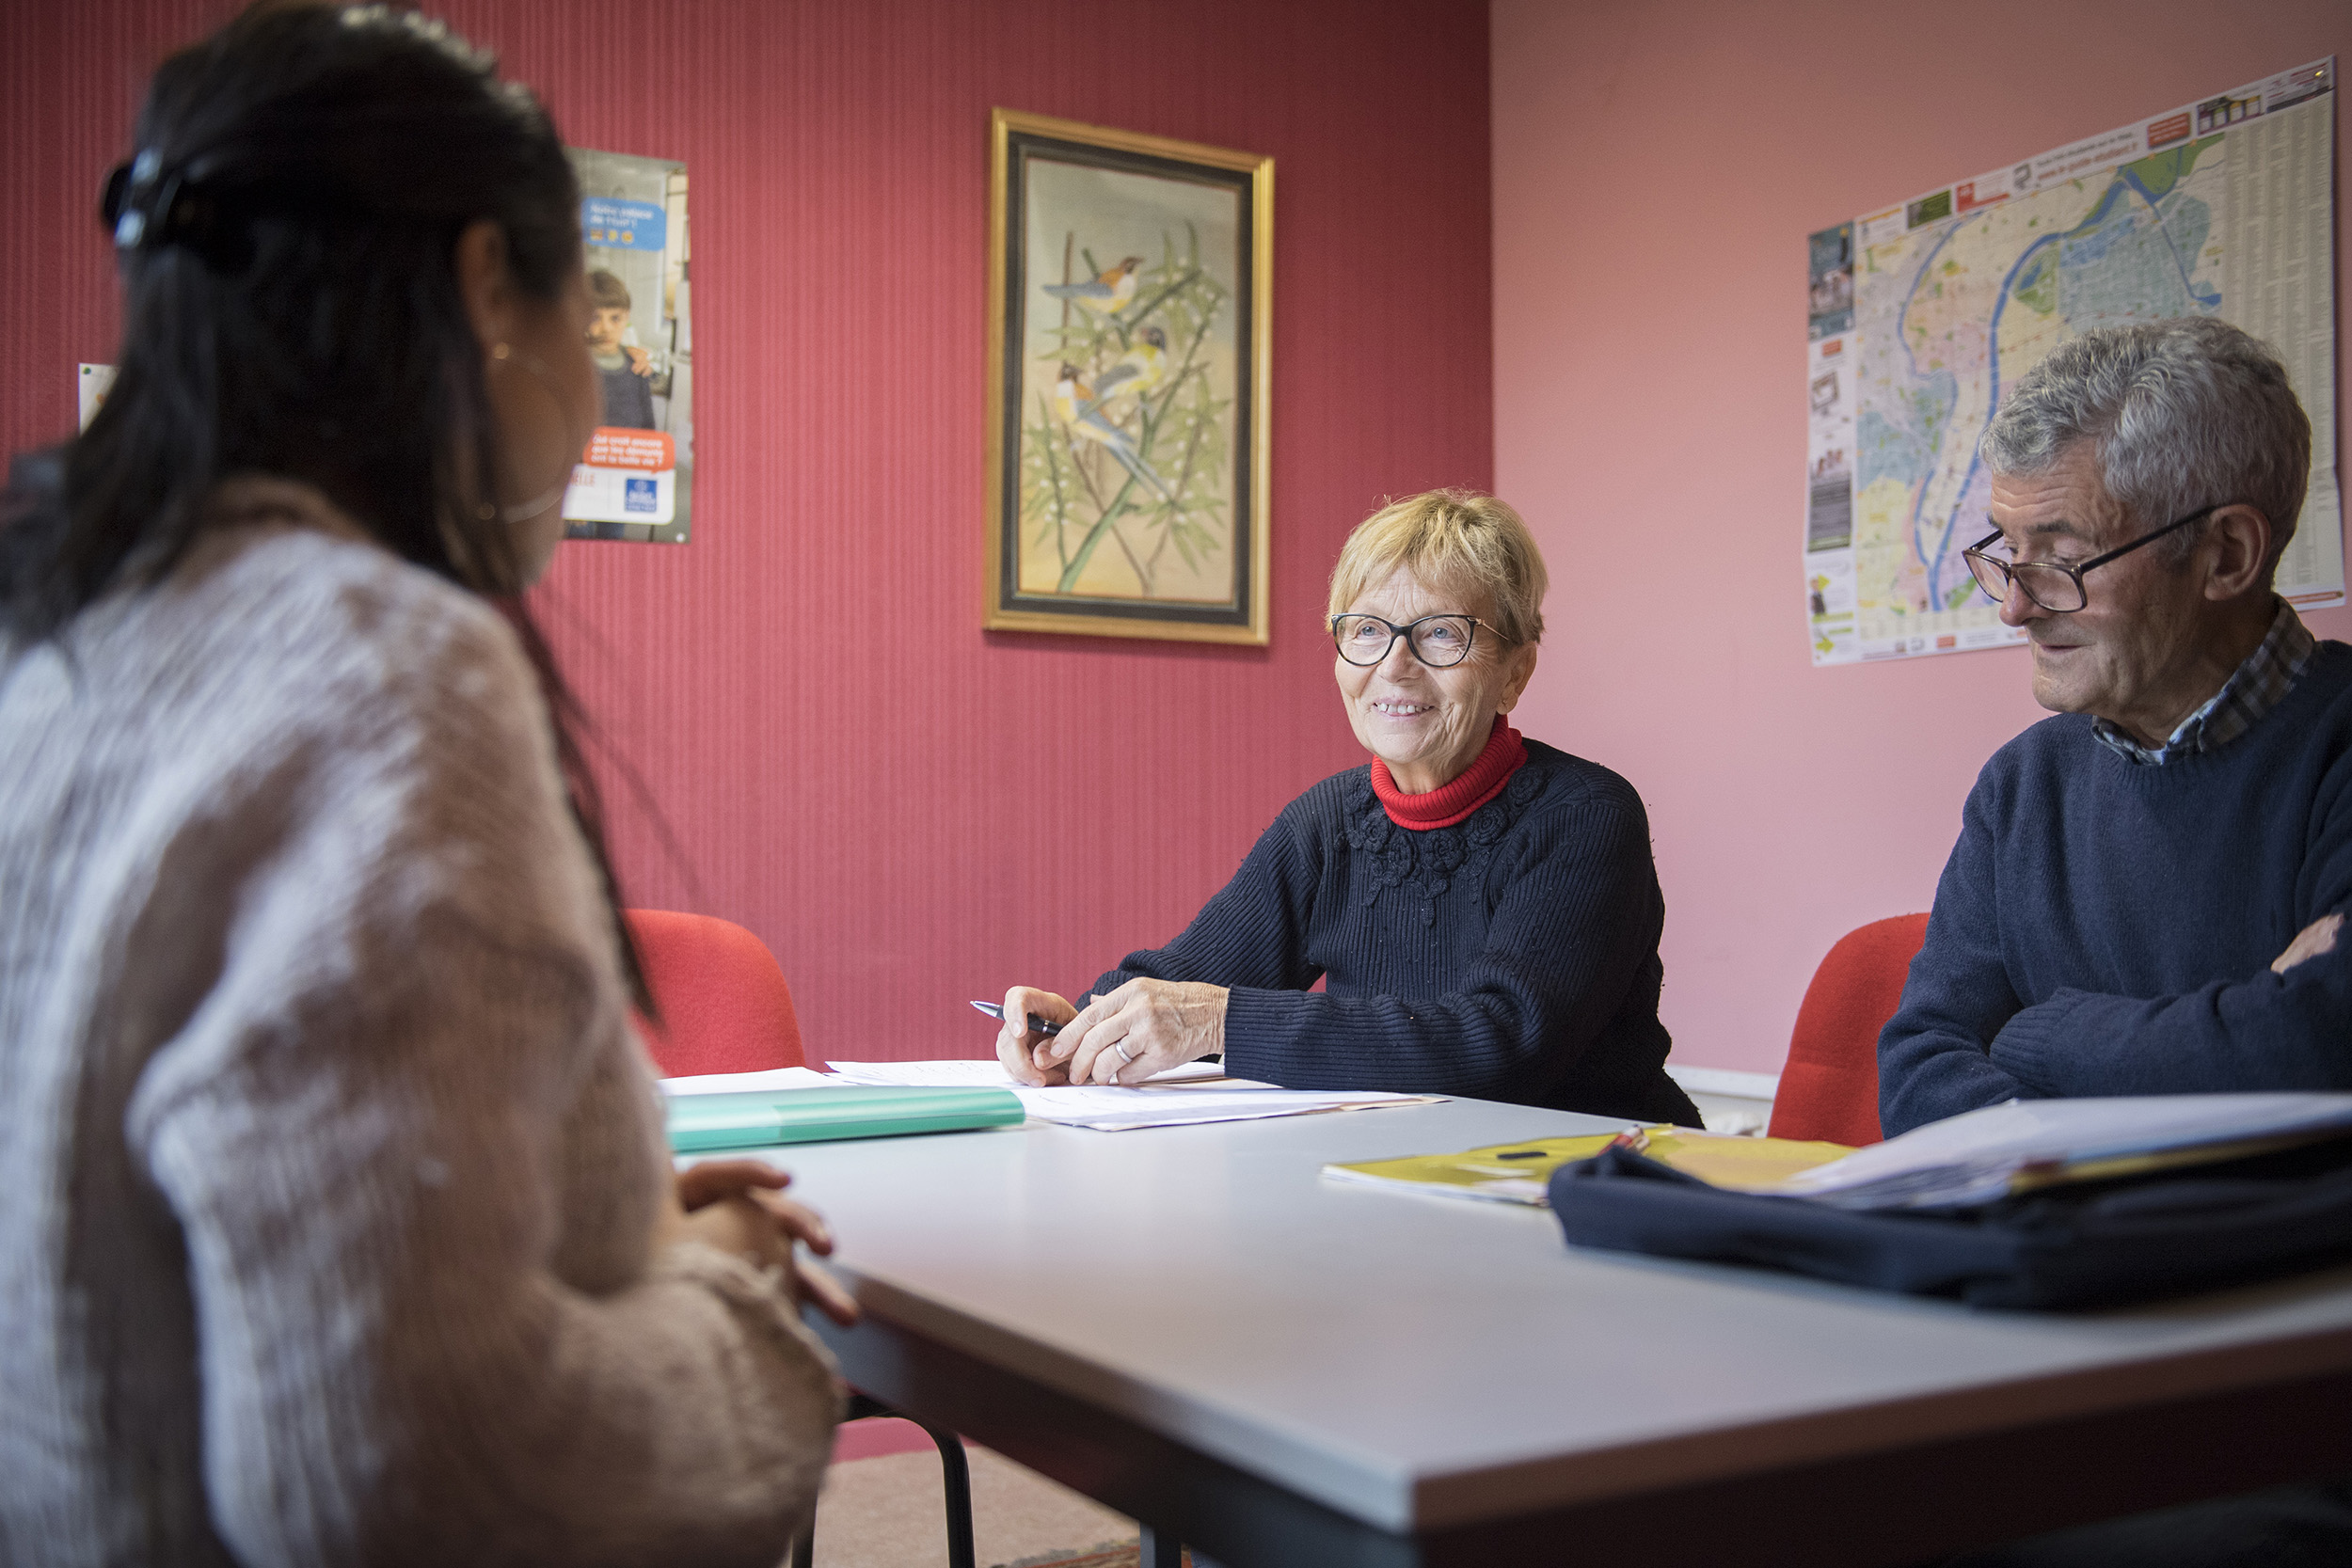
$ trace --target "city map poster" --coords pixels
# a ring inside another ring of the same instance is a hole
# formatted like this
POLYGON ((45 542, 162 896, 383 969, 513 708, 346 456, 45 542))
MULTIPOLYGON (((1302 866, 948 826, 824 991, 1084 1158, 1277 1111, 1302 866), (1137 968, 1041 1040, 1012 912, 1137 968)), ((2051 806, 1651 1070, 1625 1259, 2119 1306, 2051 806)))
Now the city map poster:
POLYGON ((1961 554, 1988 531, 1989 480, 1977 458, 1977 443, 2003 392, 2070 336, 2098 326, 2197 314, 2219 316, 2269 343, 2280 355, 2313 427, 2308 499, 2277 576, 2278 592, 2300 608, 2344 603, 2343 535, 2336 460, 2332 178, 2334 60, 2329 57, 1963 181, 1810 235, 1806 383, 1808 439, 1804 557, 1808 638, 1816 665, 1998 647, 2023 641, 1977 586, 1961 554))

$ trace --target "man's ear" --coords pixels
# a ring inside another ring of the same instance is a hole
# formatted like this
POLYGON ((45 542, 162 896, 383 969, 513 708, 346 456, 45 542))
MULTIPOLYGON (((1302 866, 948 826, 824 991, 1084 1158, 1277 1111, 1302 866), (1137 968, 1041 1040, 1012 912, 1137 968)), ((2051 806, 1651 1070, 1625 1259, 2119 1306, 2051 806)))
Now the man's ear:
POLYGON ((1509 678, 1498 705, 1498 713, 1507 714, 1514 709, 1530 682, 1537 662, 1538 645, 1530 641, 1514 650, 1510 657, 1513 661, 1509 678))
POLYGON ((482 218, 468 224, 456 239, 452 262, 460 297, 473 333, 485 353, 515 337, 516 296, 505 236, 499 223, 482 218))
POLYGON ((2234 503, 2215 510, 2205 526, 2205 544, 2209 550, 2203 595, 2213 601, 2232 600, 2269 586, 2273 532, 2270 522, 2260 510, 2249 505, 2234 503))

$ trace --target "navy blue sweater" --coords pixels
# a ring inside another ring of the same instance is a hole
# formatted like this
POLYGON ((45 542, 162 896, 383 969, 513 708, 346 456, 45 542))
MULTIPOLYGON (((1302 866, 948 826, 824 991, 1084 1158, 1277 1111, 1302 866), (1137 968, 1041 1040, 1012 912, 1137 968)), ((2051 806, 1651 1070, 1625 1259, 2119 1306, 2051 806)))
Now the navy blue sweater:
POLYGON ((1699 1124, 1690 1101, 1662 1070, 1670 1037, 1657 1018, 1662 909, 1643 803, 1628 782, 1601 767, 1529 740, 1529 759, 1498 797, 1457 826, 1416 832, 1394 826, 1377 802, 1365 767, 1322 781, 1286 807, 1230 881, 1168 947, 1132 954, 1093 986, 1098 996, 1136 976, 1229 986, 1224 1060, 1234 1074, 1300 1088, 1358 1088, 1454 1094, 1645 1120, 1699 1124))
POLYGON ((1888 1135, 1974 1108, 2021 1098, 2293 1089, 2352 1090, 2352 930, 2330 952, 2277 976, 2267 967, 2307 924, 2352 901, 2352 646, 2325 641, 2285 700, 2243 736, 2213 752, 2160 766, 2130 764, 2095 740, 2089 716, 2064 715, 2038 723, 1994 755, 1965 800, 1962 833, 1940 880, 1923 950, 1913 963, 1900 1006, 1880 1036, 1881 1119, 1888 1135))

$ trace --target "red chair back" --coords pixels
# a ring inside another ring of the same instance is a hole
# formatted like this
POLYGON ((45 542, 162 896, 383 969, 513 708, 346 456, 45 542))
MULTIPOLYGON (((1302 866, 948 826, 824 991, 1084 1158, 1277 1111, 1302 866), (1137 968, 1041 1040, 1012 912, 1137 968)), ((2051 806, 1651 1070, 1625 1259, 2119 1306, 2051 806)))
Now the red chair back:
POLYGON ((664 1077, 749 1071, 804 1065, 803 1046, 787 981, 773 956, 756 935, 742 927, 713 917, 662 911, 628 910, 625 914, 663 1022, 658 1026, 640 1017, 637 1022, 664 1077))
POLYGON ((1920 913, 1875 921, 1843 936, 1823 958, 1801 1005, 1769 1125, 1770 1136, 1861 1146, 1883 1141, 1878 1107, 1879 1083, 1876 1050, 1879 1032, 1899 1006, 1910 962, 1923 943, 1929 915, 1920 913))

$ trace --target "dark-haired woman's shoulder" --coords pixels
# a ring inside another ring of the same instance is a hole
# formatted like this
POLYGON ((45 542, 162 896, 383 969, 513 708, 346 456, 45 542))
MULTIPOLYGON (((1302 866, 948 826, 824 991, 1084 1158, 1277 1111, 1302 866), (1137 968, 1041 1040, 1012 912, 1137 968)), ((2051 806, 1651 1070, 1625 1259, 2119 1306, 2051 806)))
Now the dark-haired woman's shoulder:
POLYGON ((16 784, 72 790, 168 835, 176 830, 153 816, 196 813, 271 840, 289 823, 358 823, 362 831, 425 832, 428 824, 462 822, 484 834, 546 847, 565 818, 538 682, 514 631, 485 600, 391 555, 303 487, 249 481, 163 581, 110 592, 68 624, 54 646, 31 649, 0 688, 0 729, 38 740, 0 769, 0 794, 16 784))
POLYGON ((394 663, 417 669, 453 645, 472 650, 486 641, 522 656, 510 629, 488 602, 441 576, 397 558, 314 490, 281 481, 233 481, 214 507, 221 519, 165 587, 198 601, 239 602, 258 617, 240 628, 223 626, 222 636, 266 653, 272 643, 304 644, 340 664, 366 667, 379 648, 406 648, 408 657, 394 663))
POLYGON ((232 482, 215 504, 215 521, 166 579, 151 588, 118 593, 93 606, 72 631, 70 645, 128 689, 164 680, 170 708, 262 739, 262 731, 365 745, 409 718, 458 708, 531 708, 536 702, 536 680, 513 629, 489 603, 437 574, 398 559, 309 487, 264 479, 232 482))

